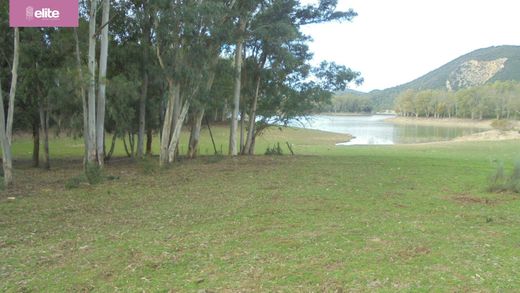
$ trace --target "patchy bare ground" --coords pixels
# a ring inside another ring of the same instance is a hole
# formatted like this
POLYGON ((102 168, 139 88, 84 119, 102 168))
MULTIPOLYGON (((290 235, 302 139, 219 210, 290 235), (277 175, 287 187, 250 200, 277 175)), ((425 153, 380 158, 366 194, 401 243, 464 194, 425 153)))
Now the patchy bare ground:
POLYGON ((456 138, 452 141, 490 141, 505 140, 520 139, 520 132, 515 130, 505 131, 498 130, 489 130, 484 132, 476 133, 456 138))

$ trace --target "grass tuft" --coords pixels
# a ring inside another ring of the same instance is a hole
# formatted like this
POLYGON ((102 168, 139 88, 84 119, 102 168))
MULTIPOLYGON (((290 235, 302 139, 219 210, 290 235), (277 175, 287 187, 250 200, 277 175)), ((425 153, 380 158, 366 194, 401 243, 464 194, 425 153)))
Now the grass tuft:
POLYGON ((88 163, 86 167, 85 173, 87 181, 89 184, 94 185, 102 183, 104 180, 103 172, 99 165, 98 165, 94 163, 88 163))
POLYGON ((65 188, 68 189, 74 189, 79 188, 82 182, 86 182, 86 177, 82 174, 83 175, 76 176, 68 179, 65 183, 65 188))

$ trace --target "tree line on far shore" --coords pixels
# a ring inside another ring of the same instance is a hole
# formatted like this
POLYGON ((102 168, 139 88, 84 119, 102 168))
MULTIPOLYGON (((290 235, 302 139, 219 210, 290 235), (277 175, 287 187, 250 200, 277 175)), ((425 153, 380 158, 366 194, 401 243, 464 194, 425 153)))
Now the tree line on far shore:
POLYGON ((463 89, 457 91, 435 90, 424 90, 420 91, 410 90, 406 90, 397 96, 395 104, 395 110, 399 115, 407 117, 446 118, 487 119, 518 119, 520 116, 520 83, 515 81, 497 81, 485 85, 463 89))
MULTIPOLYGON (((419 90, 409 89, 399 93, 395 99, 393 109, 399 115, 406 117, 449 118, 484 119, 520 119, 520 81, 497 81, 484 85, 452 91, 440 89, 433 89, 419 90)), ((344 93, 335 95, 332 99, 331 104, 324 105, 319 109, 323 112, 365 113, 370 114, 377 111, 390 110, 376 105, 376 95, 360 93, 344 93)))
POLYGON ((228 121, 230 128, 229 155, 254 154, 255 139, 271 123, 285 124, 293 118, 309 114, 322 104, 330 102, 333 92, 344 90, 349 82, 362 80, 358 73, 342 65, 324 61, 317 66, 310 65, 312 55, 308 46, 310 38, 302 33, 301 26, 334 21, 350 21, 357 15, 353 10, 336 11, 337 0, 322 0, 314 4, 280 0, 220 0, 198 1, 132 0, 126 1, 84 0, 80 2, 80 26, 76 28, 9 28, 7 0, 0 3, 0 86, 1 109, 0 138, 3 156, 4 182, 12 185, 12 131, 32 132, 34 141, 33 162, 38 167, 40 140, 44 145, 44 167, 49 168, 49 128, 72 135, 83 136, 85 146, 85 168, 102 168, 105 161, 110 158, 115 140, 123 140, 131 156, 141 158, 150 153, 153 134, 159 134, 160 144, 159 160, 161 165, 173 163, 179 154, 179 136, 184 125, 190 128, 187 157, 195 157, 203 121, 228 121))

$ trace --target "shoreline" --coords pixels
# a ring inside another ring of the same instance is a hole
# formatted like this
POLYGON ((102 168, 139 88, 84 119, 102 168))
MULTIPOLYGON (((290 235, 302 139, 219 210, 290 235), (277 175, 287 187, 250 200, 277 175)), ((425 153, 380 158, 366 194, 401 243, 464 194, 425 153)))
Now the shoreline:
POLYGON ((491 126, 492 120, 477 120, 454 118, 428 118, 402 117, 401 116, 385 119, 385 122, 394 123, 394 124, 411 125, 439 126, 452 127, 463 127, 480 128, 490 130, 494 128, 491 126))

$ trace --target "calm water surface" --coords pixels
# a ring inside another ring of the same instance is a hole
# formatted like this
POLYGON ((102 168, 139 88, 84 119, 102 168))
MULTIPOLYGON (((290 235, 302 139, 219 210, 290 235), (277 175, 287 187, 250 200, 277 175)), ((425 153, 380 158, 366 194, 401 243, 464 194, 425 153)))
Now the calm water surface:
POLYGON ((338 133, 350 134, 354 136, 352 140, 348 142, 337 144, 341 145, 382 145, 397 144, 418 143, 450 140, 457 137, 484 131, 479 128, 435 126, 413 125, 401 125, 383 121, 394 116, 384 115, 360 116, 340 116, 318 115, 311 117, 308 121, 301 123, 294 123, 293 126, 302 127, 338 133))

